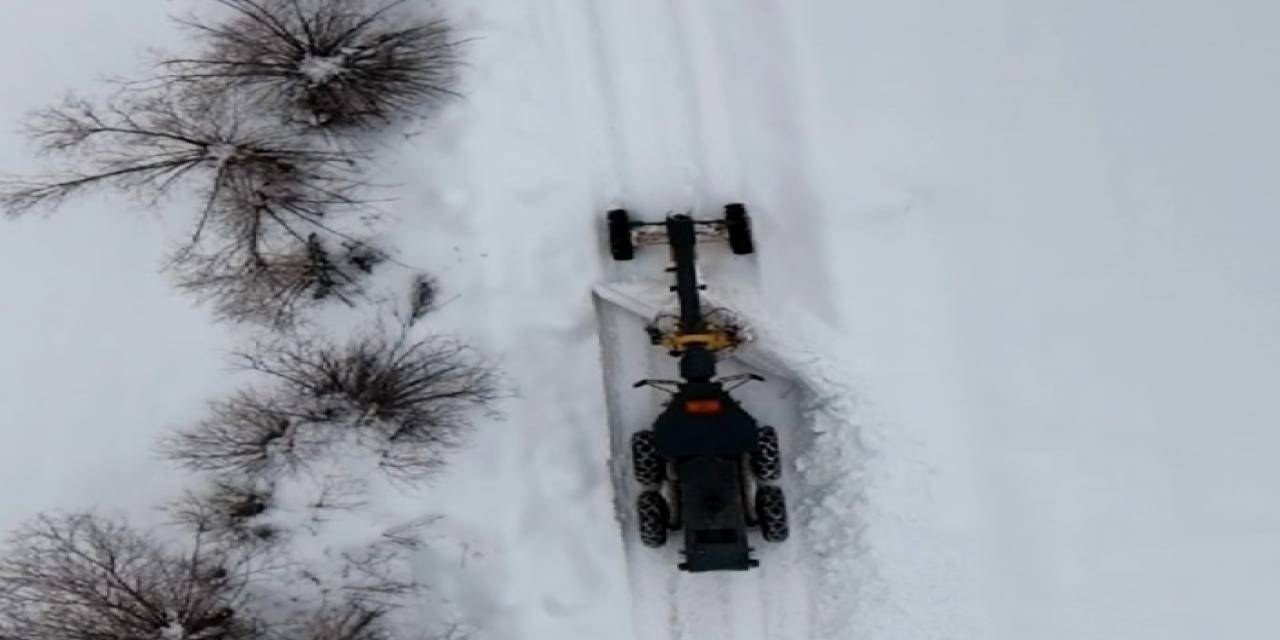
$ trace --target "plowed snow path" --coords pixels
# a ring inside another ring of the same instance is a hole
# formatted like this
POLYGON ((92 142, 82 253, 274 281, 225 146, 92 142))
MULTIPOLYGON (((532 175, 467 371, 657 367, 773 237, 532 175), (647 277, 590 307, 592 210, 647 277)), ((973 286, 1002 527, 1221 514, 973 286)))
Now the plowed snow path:
MULTIPOLYGON (((652 419, 661 399, 628 387, 639 377, 671 377, 675 361, 649 346, 638 314, 592 304, 591 288, 601 282, 662 281, 667 258, 659 249, 626 266, 608 260, 602 231, 603 211, 622 204, 649 220, 689 209, 711 217, 728 201, 749 202, 757 224, 760 255, 743 260, 714 245, 704 250, 703 276, 714 290, 751 292, 751 297, 781 307, 803 298, 822 301, 825 274, 815 225, 803 224, 807 189, 800 157, 807 137, 786 95, 793 73, 773 3, 588 0, 552 0, 542 3, 484 1, 458 18, 475 35, 466 104, 443 115, 422 146, 438 148, 437 157, 418 151, 406 158, 405 184, 422 184, 420 205, 442 214, 420 223, 405 214, 402 233, 415 239, 404 259, 438 274, 448 289, 438 322, 458 325, 471 343, 499 355, 519 392, 503 409, 513 424, 476 443, 474 458, 458 464, 458 474, 482 474, 502 500, 461 499, 449 511, 465 529, 483 533, 478 545, 507 557, 486 571, 499 577, 479 603, 487 616, 483 626, 491 639, 590 637, 653 639, 803 640, 843 636, 855 591, 847 571, 822 568, 824 543, 810 537, 808 522, 836 520, 820 511, 855 500, 857 492, 838 494, 810 471, 789 470, 786 481, 794 519, 792 542, 760 548, 761 570, 744 574, 691 576, 676 571, 675 546, 659 552, 637 546, 631 516, 635 487, 619 473, 629 462, 624 439, 652 419), (790 285, 797 268, 812 273, 802 290, 790 285), (439 219, 458 220, 458 228, 440 230, 439 219), (733 22, 718 21, 718 11, 735 11, 733 22)), ((766 372, 774 381, 751 390, 748 407, 780 428, 791 463, 814 458, 813 412, 828 399, 796 391, 785 366, 766 372)), ((837 540, 837 556, 860 560, 855 531, 852 524, 820 532, 824 541, 837 540)), ((832 459, 856 465, 858 452, 851 455, 832 459)), ((826 314, 820 301, 801 308, 826 314)), ((475 568, 477 583, 491 581, 475 568)))
MULTIPOLYGON (((803 239, 818 228, 803 224, 807 197, 803 166, 798 164, 806 137, 788 96, 795 74, 783 30, 786 25, 778 4, 767 2, 582 2, 597 84, 593 90, 603 106, 603 136, 597 140, 602 168, 597 214, 612 206, 626 206, 639 216, 657 221, 667 212, 691 210, 708 217, 718 215, 724 202, 746 200, 760 220, 762 255, 768 260, 772 215, 787 215, 799 232, 776 239, 817 249, 821 244, 803 239)), ((650 424, 662 401, 656 394, 630 391, 630 382, 643 377, 673 378, 674 361, 646 343, 641 329, 643 310, 602 303, 599 310, 613 441, 613 470, 625 540, 637 638, 644 639, 812 638, 811 584, 816 584, 817 563, 798 508, 795 538, 784 546, 760 545, 762 570, 746 574, 689 576, 672 570, 678 559, 675 541, 660 553, 638 545, 633 514, 636 489, 628 474, 630 434, 650 424)), ((743 401, 760 418, 779 427, 792 461, 810 442, 801 415, 802 394, 783 378, 744 392, 743 401)), ((703 249, 702 272, 709 285, 763 293, 755 259, 733 259, 721 248, 703 249)), ((610 282, 646 280, 663 289, 667 256, 659 249, 633 263, 610 265, 610 282)), ((789 476, 784 484, 797 506, 804 494, 789 476)), ((825 286, 825 275, 807 282, 819 291, 825 286)), ((562 23, 572 24, 571 12, 562 4, 562 23)))

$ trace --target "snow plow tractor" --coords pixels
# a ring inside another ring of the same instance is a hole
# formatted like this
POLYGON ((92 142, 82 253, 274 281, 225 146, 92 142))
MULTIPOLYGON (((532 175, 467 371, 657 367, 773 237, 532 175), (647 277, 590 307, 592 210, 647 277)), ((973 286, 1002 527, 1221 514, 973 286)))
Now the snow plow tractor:
POLYGON ((742 385, 763 378, 754 374, 717 376, 717 355, 738 346, 741 338, 735 325, 703 311, 696 266, 696 248, 699 238, 726 238, 735 255, 754 252, 749 219, 743 204, 729 204, 722 220, 700 221, 683 214, 671 215, 662 223, 634 223, 625 209, 608 212, 610 249, 615 260, 632 260, 637 245, 668 244, 672 256, 679 315, 664 326, 661 316, 648 329, 651 341, 679 359, 679 380, 642 379, 633 386, 657 388, 672 396, 650 429, 635 432, 631 440, 633 475, 642 488, 636 503, 640 541, 648 547, 664 547, 671 531, 684 531, 684 560, 678 568, 691 572, 746 570, 759 566, 748 540, 748 530, 756 527, 765 542, 784 542, 789 532, 784 493, 776 484, 781 475, 778 435, 774 427, 762 426, 729 393, 742 385))

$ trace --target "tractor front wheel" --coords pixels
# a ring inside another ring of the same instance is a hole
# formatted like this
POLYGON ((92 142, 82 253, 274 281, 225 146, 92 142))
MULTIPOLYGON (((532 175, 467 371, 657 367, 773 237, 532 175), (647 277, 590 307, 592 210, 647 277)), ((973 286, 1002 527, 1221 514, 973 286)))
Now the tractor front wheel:
POLYGON ((744 205, 740 203, 733 203, 725 206, 725 225, 727 232, 729 245, 733 254, 746 255, 754 252, 754 245, 750 218, 744 205))
POLYGON ((623 209, 616 209, 608 212, 607 216, 610 251, 614 260, 625 261, 633 259, 635 247, 631 236, 631 224, 627 210, 623 209))

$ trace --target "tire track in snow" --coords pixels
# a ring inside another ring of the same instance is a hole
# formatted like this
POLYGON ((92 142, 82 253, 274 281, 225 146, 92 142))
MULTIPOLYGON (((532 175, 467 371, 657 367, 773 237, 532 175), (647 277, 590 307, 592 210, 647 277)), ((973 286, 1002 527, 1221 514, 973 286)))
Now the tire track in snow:
POLYGON ((515 549, 539 549, 537 554, 511 554, 511 577, 489 604, 494 612, 489 638, 563 636, 570 630, 599 636, 618 624, 629 625, 620 545, 611 525, 613 488, 601 460, 610 449, 604 426, 607 414, 598 386, 599 346, 595 339, 594 311, 585 293, 599 276, 598 238, 582 217, 594 204, 589 190, 581 188, 582 176, 590 173, 589 150, 572 133, 579 124, 584 98, 573 91, 583 56, 565 25, 543 7, 512 1, 485 6, 486 37, 475 46, 480 69, 467 114, 470 126, 459 150, 457 189, 469 197, 457 205, 476 232, 469 241, 480 247, 476 287, 465 292, 468 299, 484 299, 486 313, 474 318, 490 351, 503 354, 503 368, 518 388, 503 408, 515 426, 505 437, 510 442, 487 455, 508 501, 486 522, 515 549))
MULTIPOLYGON (((790 5, 772 0, 709 0, 702 2, 667 0, 689 50, 685 56, 696 78, 696 106, 704 158, 718 169, 707 176, 710 193, 731 184, 729 198, 743 198, 755 207, 762 269, 752 274, 763 303, 788 309, 797 303, 789 290, 797 276, 807 283, 802 307, 834 324, 840 319, 822 298, 830 289, 816 198, 805 164, 818 142, 803 110, 804 59, 794 32, 796 17, 790 5), (811 259, 801 264, 771 264, 768 260, 771 241, 805 246, 811 259), (783 284, 786 296, 769 295, 780 293, 771 283, 783 284)), ((807 538, 808 531, 796 517, 790 549, 804 549, 788 559, 804 567, 796 571, 779 571, 777 563, 762 566, 770 591, 763 609, 768 637, 807 637, 818 628, 817 611, 807 592, 821 583, 825 568, 807 538)), ((792 460, 809 455, 816 441, 812 432, 799 422, 789 425, 792 460)), ((793 516, 800 516, 800 500, 811 497, 793 473, 782 484, 792 498, 793 516)))
MULTIPOLYGON (((648 3, 662 23, 657 27, 671 42, 669 67, 672 83, 671 100, 678 104, 682 117, 669 119, 682 151, 678 159, 670 159, 678 166, 683 178, 678 186, 683 190, 682 204, 699 216, 716 216, 725 202, 742 200, 738 194, 717 195, 723 169, 711 159, 705 133, 707 120, 716 118, 718 113, 705 118, 704 97, 709 94, 704 84, 710 80, 700 70, 700 60, 690 43, 700 35, 691 35, 680 2, 648 3)), ((752 571, 744 574, 682 575, 678 577, 674 604, 690 622, 688 638, 722 638, 726 640, 748 640, 761 637, 762 626, 755 616, 767 617, 769 604, 761 571, 752 571)), ((754 285, 754 260, 730 257, 720 246, 702 245, 699 250, 702 279, 709 287, 754 285)), ((673 359, 657 350, 651 350, 651 370, 657 375, 674 370, 673 359)), ((672 544, 682 544, 678 534, 672 544)))
MULTIPOLYGON (((680 137, 689 144, 689 182, 695 187, 686 204, 701 215, 711 217, 719 215, 724 204, 731 202, 745 202, 754 213, 758 213, 748 191, 744 189, 744 180, 731 125, 733 119, 726 101, 726 69, 716 63, 722 57, 736 58, 733 54, 715 50, 715 26, 729 24, 725 21, 709 21, 689 3, 681 0, 665 0, 666 29, 672 34, 679 60, 680 91, 687 116, 682 120, 686 128, 680 137)), ((700 268, 706 276, 705 281, 714 285, 760 289, 760 273, 756 259, 729 258, 730 253, 722 246, 709 245, 701 249, 702 253, 719 259, 702 261, 700 268)))
MULTIPOLYGON (((761 172, 789 158, 744 159, 742 142, 767 137, 782 149, 778 131, 757 132, 752 128, 761 118, 755 105, 736 113, 731 97, 759 88, 772 75, 731 76, 741 41, 772 27, 714 18, 709 5, 619 0, 550 0, 544 5, 509 1, 485 6, 488 61, 468 112, 470 128, 457 149, 461 160, 448 166, 449 188, 439 202, 466 222, 467 241, 488 264, 474 263, 465 304, 490 351, 507 354, 507 369, 525 388, 508 413, 520 422, 509 437, 516 442, 491 456, 501 486, 510 490, 509 509, 488 516, 495 536, 523 540, 517 548, 539 550, 511 560, 518 567, 490 605, 502 619, 495 638, 536 637, 583 629, 625 639, 629 627, 643 640, 796 639, 809 637, 802 610, 792 600, 807 597, 807 585, 796 581, 799 543, 761 548, 762 569, 744 575, 692 576, 676 572, 675 544, 659 552, 639 546, 633 520, 634 486, 629 477, 627 436, 650 423, 663 398, 628 389, 635 377, 671 377, 676 363, 648 345, 636 317, 600 321, 603 350, 593 341, 593 311, 583 294, 605 268, 597 262, 605 254, 599 233, 602 204, 627 204, 653 217, 675 208, 719 206, 718 200, 743 199, 753 204, 774 178, 761 172), (601 359, 609 370, 609 413, 593 396, 601 359), (606 519, 615 498, 625 540, 620 544, 606 519), (607 606, 629 587, 631 620, 607 606), (601 476, 599 459, 612 450, 612 483, 601 476)), ((630 265, 609 265, 616 278, 665 278, 666 253, 656 249, 630 265)), ((708 247, 704 271, 713 290, 735 281, 733 269, 750 261, 728 260, 724 248, 708 247)), ((746 402, 766 403, 768 386, 753 390, 746 402)), ((763 223, 780 208, 757 208, 763 223)), ((773 400, 780 406, 793 401, 780 391, 773 400)), ((770 417, 780 427, 797 421, 770 417)), ((750 406, 758 414, 770 407, 750 406)))
MULTIPOLYGON (((605 113, 608 149, 596 156, 611 159, 599 200, 608 206, 623 205, 651 220, 670 210, 696 209, 706 214, 728 201, 767 202, 755 211, 791 213, 775 204, 780 199, 798 200, 807 189, 802 170, 778 174, 771 168, 796 159, 792 153, 776 153, 764 158, 743 158, 743 150, 783 150, 798 127, 785 108, 759 107, 741 98, 788 86, 778 64, 767 73, 742 73, 740 48, 760 40, 782 42, 777 25, 758 20, 768 12, 748 12, 757 19, 747 23, 718 20, 707 14, 709 5, 670 0, 660 3, 612 2, 608 0, 585 0, 581 6, 591 26, 590 40, 601 113, 605 113), (726 24, 737 32, 725 36, 726 24), (781 129, 761 126, 782 123, 781 129)), ((777 548, 757 543, 764 563, 760 570, 738 575, 692 576, 675 572, 677 540, 661 552, 642 547, 636 538, 633 510, 636 491, 629 474, 629 435, 652 422, 661 398, 621 397, 631 381, 622 371, 632 368, 631 378, 672 376, 675 361, 648 347, 637 319, 618 319, 615 310, 599 310, 609 399, 614 478, 633 596, 638 639, 795 639, 811 637, 807 574, 812 559, 803 555, 804 533, 796 526, 793 540, 777 548)), ((760 280, 753 260, 730 259, 724 249, 707 247, 702 268, 711 287, 758 289, 760 280)), ((661 278, 666 253, 658 250, 610 269, 613 281, 661 278)), ((772 419, 799 446, 799 409, 793 406, 784 420, 772 419)), ((795 501, 797 485, 789 478, 783 484, 795 501)), ((779 405, 794 405, 795 399, 778 395, 779 405)))
POLYGON ((674 103, 669 80, 673 72, 669 61, 660 57, 669 48, 662 46, 663 31, 655 29, 650 3, 627 0, 580 0, 581 11, 589 16, 593 53, 604 62, 597 74, 609 119, 610 140, 619 184, 617 193, 607 194, 615 204, 624 204, 637 211, 662 212, 680 207, 679 194, 673 194, 671 185, 683 183, 676 162, 689 151, 680 147, 679 136, 671 134, 672 120, 680 115, 680 109, 674 103))
MULTIPOLYGON (((623 184, 610 204, 626 205, 638 214, 655 219, 666 211, 683 209, 696 203, 698 175, 696 168, 694 132, 684 100, 691 89, 666 12, 658 3, 586 1, 584 8, 592 18, 596 59, 607 62, 598 72, 611 122, 613 158, 626 164, 613 170, 623 184)), ((659 405, 654 395, 637 392, 633 395, 648 401, 650 406, 620 409, 636 400, 616 398, 616 390, 630 388, 621 371, 627 369, 614 362, 614 374, 606 380, 614 399, 614 472, 633 595, 638 637, 647 640, 726 638, 725 612, 714 589, 676 573, 674 565, 678 561, 672 545, 660 553, 638 545, 633 512, 636 492, 626 467, 630 434, 650 423, 659 405), (665 627, 649 624, 650 620, 669 620, 665 627), (721 613, 710 620, 705 612, 721 613)), ((627 348, 633 362, 645 363, 631 377, 669 377, 672 364, 665 356, 654 356, 636 322, 633 330, 610 341, 617 345, 619 339, 641 345, 639 352, 627 348)), ((615 276, 625 278, 638 276, 650 267, 666 266, 652 259, 639 261, 634 265, 615 265, 615 276)))
POLYGON ((743 198, 755 206, 761 258, 767 266, 771 243, 805 247, 805 264, 771 265, 760 273, 761 284, 772 293, 839 327, 839 307, 830 301, 831 274, 817 197, 812 184, 810 165, 814 148, 823 143, 806 119, 803 92, 807 74, 794 25, 804 4, 774 0, 701 0, 697 2, 670 1, 694 36, 689 38, 699 52, 689 58, 699 66, 703 86, 717 85, 717 92, 705 92, 702 107, 712 115, 704 119, 706 142, 714 160, 733 172, 731 197, 743 198), (791 285, 798 279, 808 283, 801 289, 791 285))
MULTIPOLYGON (((682 94, 688 116, 680 121, 689 125, 681 139, 694 142, 689 158, 696 160, 692 175, 698 184, 696 203, 701 211, 715 211, 723 202, 744 200, 753 205, 755 199, 744 188, 752 183, 744 172, 741 138, 752 142, 767 131, 757 125, 743 128, 741 115, 755 105, 734 103, 730 91, 776 91, 783 84, 777 76, 750 73, 742 67, 742 41, 732 42, 726 31, 751 42, 775 40, 779 25, 776 20, 742 22, 735 6, 721 6, 718 12, 708 4, 666 0, 665 27, 673 34, 680 63, 682 94), (725 15, 735 16, 735 20, 724 20, 725 15)), ((746 579, 740 576, 719 583, 724 629, 733 629, 732 638, 808 638, 810 629, 807 579, 812 559, 799 552, 807 547, 803 529, 794 527, 792 540, 780 547, 765 544, 757 545, 763 562, 760 570, 746 579), (741 612, 759 612, 759 616, 742 616, 741 612)), ((711 289, 756 290, 761 287, 757 260, 733 257, 721 247, 707 247, 704 274, 711 289)), ((775 424, 796 453, 805 437, 800 431, 799 410, 788 411, 787 420, 769 419, 770 409, 762 406, 752 409, 761 419, 775 424)), ((798 487, 789 476, 781 482, 795 501, 798 487)), ((757 172, 753 177, 767 186, 774 174, 757 172)), ((791 406, 795 399, 778 397, 779 406, 791 406)), ((741 364, 729 360, 725 365, 731 369, 741 364)), ((765 161, 771 165, 783 158, 771 157, 765 161)), ((747 394, 762 397, 766 394, 749 390, 747 394)), ((770 211, 755 209, 767 218, 770 211)))
POLYGON ((680 57, 684 62, 681 66, 686 111, 689 115, 687 139, 695 141, 690 157, 695 159, 694 170, 699 188, 691 204, 702 210, 708 210, 727 202, 742 199, 741 172, 732 142, 733 137, 726 127, 729 121, 727 107, 722 100, 725 94, 723 77, 712 66, 712 56, 708 55, 707 48, 710 26, 702 21, 697 13, 690 11, 689 3, 678 0, 666 0, 669 27, 675 36, 680 57))

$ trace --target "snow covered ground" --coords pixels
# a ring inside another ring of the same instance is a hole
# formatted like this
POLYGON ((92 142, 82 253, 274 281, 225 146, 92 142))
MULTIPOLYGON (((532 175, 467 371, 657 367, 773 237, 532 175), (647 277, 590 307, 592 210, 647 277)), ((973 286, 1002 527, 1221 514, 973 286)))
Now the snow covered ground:
MULTIPOLYGON (((96 506, 154 518, 150 505, 174 492, 177 479, 150 452, 151 438, 167 425, 200 416, 210 395, 225 387, 222 352, 227 342, 227 331, 208 323, 208 315, 177 294, 158 270, 174 229, 162 217, 101 196, 71 203, 53 219, 4 220, 0 228, 0 291, 0 527, 7 531, 40 510, 96 506)), ((24 113, 46 105, 73 89, 95 90, 103 77, 134 74, 140 67, 144 47, 171 44, 176 38, 165 14, 180 3, 134 2, 126 13, 121 6, 84 1, 53 4, 25 0, 7 4, 0 32, 0 65, 7 87, 0 105, 0 163, 6 172, 29 171, 34 166, 29 147, 19 134, 24 113)))
MULTIPOLYGON (((1280 94, 1273 4, 1240 0, 1217 4, 1078 0, 866 3, 765 0, 457 0, 442 3, 469 37, 466 97, 393 151, 385 170, 403 185, 393 237, 405 262, 438 274, 446 290, 437 323, 502 358, 517 394, 422 498, 449 523, 420 568, 442 575, 441 590, 493 638, 1194 638, 1266 636, 1280 573, 1276 408, 1269 393, 1280 378, 1280 258, 1276 258, 1280 94), (750 290, 780 341, 822 356, 790 361, 800 372, 835 371, 842 401, 796 429, 798 466, 787 472, 804 530, 789 547, 763 553, 769 572, 691 582, 668 572, 670 557, 629 547, 618 519, 603 360, 622 345, 601 340, 592 286, 617 277, 603 252, 600 213, 617 203, 658 217, 668 209, 712 209, 731 199, 751 204, 760 248, 751 271, 719 271, 750 290), (719 608, 725 628, 672 623, 661 604, 690 594, 719 608), (759 610, 747 602, 773 574, 786 585, 759 610), (788 624, 766 615, 779 602, 788 624)), ((38 509, 92 505, 138 513, 172 490, 148 446, 165 425, 191 417, 226 384, 219 355, 229 338, 153 274, 165 235, 163 223, 105 200, 76 203, 54 219, 7 223, 0 231, 3 383, 0 393, 0 525, 8 527, 38 509)), ((56 11, 22 0, 4 22, 0 55, 9 91, 0 106, 4 122, 100 75, 133 72, 141 47, 171 42, 167 2, 67 3, 56 11)), ((7 169, 27 166, 18 137, 6 135, 0 154, 7 169)))

